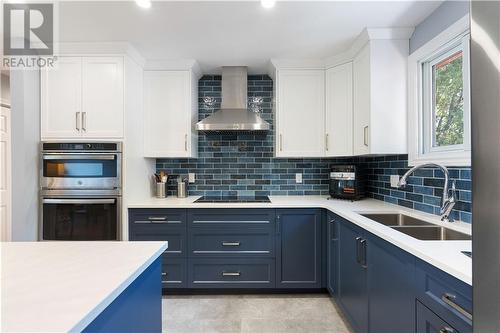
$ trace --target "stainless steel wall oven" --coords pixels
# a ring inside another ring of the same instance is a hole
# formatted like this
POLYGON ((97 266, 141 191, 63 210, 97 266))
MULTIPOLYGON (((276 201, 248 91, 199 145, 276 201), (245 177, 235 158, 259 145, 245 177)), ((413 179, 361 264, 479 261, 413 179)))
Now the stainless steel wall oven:
POLYGON ((39 239, 44 240, 119 240, 121 220, 122 163, 122 143, 105 142, 107 143, 95 142, 88 143, 74 142, 65 143, 59 142, 43 142, 41 146, 40 163, 40 225, 39 239))

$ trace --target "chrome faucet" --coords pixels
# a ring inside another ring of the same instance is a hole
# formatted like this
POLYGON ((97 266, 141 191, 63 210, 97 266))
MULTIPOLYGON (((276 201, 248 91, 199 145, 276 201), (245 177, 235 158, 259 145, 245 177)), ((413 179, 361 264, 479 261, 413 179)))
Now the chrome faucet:
POLYGON ((412 168, 402 176, 397 185, 398 189, 407 185, 407 179, 409 175, 413 173, 417 170, 426 167, 438 167, 443 171, 444 175, 444 184, 443 191, 441 208, 440 209, 441 221, 450 222, 454 221, 452 216, 450 216, 451 212, 453 208, 456 203, 456 191, 455 180, 452 181, 451 190, 449 187, 449 174, 448 169, 444 166, 439 164, 431 163, 425 163, 427 164, 418 165, 412 168))

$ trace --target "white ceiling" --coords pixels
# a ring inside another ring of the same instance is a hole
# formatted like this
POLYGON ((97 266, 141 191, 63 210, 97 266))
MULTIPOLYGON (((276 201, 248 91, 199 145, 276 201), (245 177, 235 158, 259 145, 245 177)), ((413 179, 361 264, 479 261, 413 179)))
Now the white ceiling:
POLYGON ((252 73, 264 73, 270 58, 324 58, 346 50, 355 37, 366 27, 412 27, 417 25, 439 6, 441 1, 371 1, 367 2, 353 1, 318 2, 308 1, 279 2, 271 10, 262 8, 258 1, 193 2, 189 1, 165 2, 154 2, 150 9, 141 9, 133 2, 61 2, 59 8, 59 37, 61 41, 125 41, 129 42, 147 59, 197 59, 204 73, 216 73, 221 65, 247 65, 252 73))

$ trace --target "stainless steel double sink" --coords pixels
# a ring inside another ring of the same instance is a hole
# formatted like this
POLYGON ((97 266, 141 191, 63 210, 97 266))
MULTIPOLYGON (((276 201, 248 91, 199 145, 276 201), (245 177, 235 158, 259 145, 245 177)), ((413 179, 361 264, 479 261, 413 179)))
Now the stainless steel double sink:
POLYGON ((432 241, 433 240, 471 240, 471 236, 467 234, 443 227, 406 215, 398 213, 378 213, 376 214, 360 214, 363 216, 382 224, 390 227, 398 231, 420 240, 432 241))

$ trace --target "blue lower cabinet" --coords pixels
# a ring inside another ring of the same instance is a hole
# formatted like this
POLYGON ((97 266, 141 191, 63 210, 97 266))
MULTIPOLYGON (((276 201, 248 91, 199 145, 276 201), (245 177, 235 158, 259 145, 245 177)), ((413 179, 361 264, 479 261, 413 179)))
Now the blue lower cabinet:
POLYGON ((416 304, 416 333, 461 333, 454 328, 449 324, 421 303, 417 301, 416 304))
POLYGON ((321 262, 322 242, 321 238, 322 218, 322 213, 320 209, 277 209, 276 215, 276 288, 321 288, 321 262))
POLYGON ((338 300, 341 307, 355 332, 360 333, 364 333, 368 332, 368 300, 367 277, 367 267, 364 260, 364 246, 367 241, 363 238, 365 234, 364 230, 347 221, 341 221, 339 228, 339 283, 338 300))
POLYGON ((162 287, 168 289, 187 288, 187 258, 172 258, 164 255, 162 263, 162 273, 161 271, 162 279, 162 287))
POLYGON ((261 288, 275 288, 275 263, 274 259, 253 258, 189 258, 188 263, 189 288, 229 288, 233 289, 248 288, 260 289, 261 288))
POLYGON ((327 250, 326 257, 326 270, 327 274, 326 279, 327 283, 326 285, 329 292, 332 296, 337 296, 339 287, 338 286, 338 259, 338 252, 339 254, 338 245, 339 247, 338 236, 339 218, 333 214, 328 213, 326 219, 326 244, 327 250))
POLYGON ((87 333, 94 332, 161 332, 162 328, 162 298, 160 278, 161 266, 161 260, 160 258, 155 261, 142 273, 82 331, 87 333))
POLYGON ((134 241, 168 241, 168 248, 164 254, 169 257, 186 257, 187 245, 187 234, 186 209, 129 209, 129 240, 134 241))
POLYGON ((418 259, 416 261, 416 296, 419 301, 433 312, 452 326, 456 332, 464 333, 468 333, 472 332, 472 287, 450 275, 418 259))
POLYGON ((379 332, 384 333, 412 332, 415 326, 415 294, 414 290, 415 272, 415 258, 406 252, 379 238, 370 234, 367 238, 367 264, 369 303, 369 331, 375 333, 379 332))
POLYGON ((266 227, 233 227, 217 227, 206 227, 190 228, 189 233, 189 256, 194 257, 234 257, 238 256, 267 257, 274 257, 275 246, 274 237, 274 230, 266 227))

